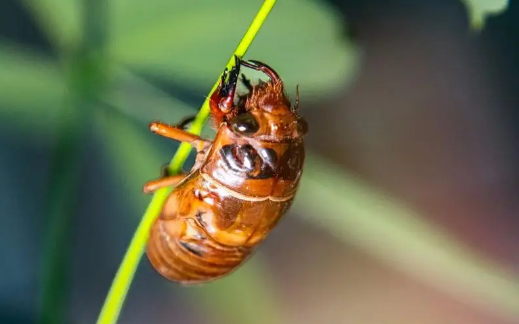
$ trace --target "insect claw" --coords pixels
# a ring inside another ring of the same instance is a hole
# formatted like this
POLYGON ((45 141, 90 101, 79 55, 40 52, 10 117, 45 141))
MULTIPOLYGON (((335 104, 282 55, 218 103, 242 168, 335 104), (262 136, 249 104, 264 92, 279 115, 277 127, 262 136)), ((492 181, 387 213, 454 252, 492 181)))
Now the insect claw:
POLYGON ((227 86, 229 88, 228 91, 232 91, 232 88, 235 87, 237 82, 238 82, 239 70, 239 65, 236 65, 231 71, 229 76, 229 80, 227 86))
POLYGON ((240 65, 242 60, 241 59, 238 55, 234 54, 235 62, 235 66, 239 66, 240 65))
POLYGON ((196 115, 191 115, 193 116, 189 116, 180 121, 176 126, 178 128, 183 129, 181 130, 186 130, 187 126, 191 123, 196 119, 196 115))
POLYGON ((218 85, 219 91, 220 96, 224 97, 228 95, 227 94, 226 80, 229 73, 229 69, 225 68, 222 74, 219 86, 218 85))
POLYGON ((242 65, 247 67, 264 73, 268 75, 271 80, 277 83, 277 82, 281 82, 281 80, 278 74, 271 67, 264 63, 256 60, 250 60, 246 61, 242 61, 241 63, 242 65))
POLYGON ((169 167, 169 163, 164 164, 161 168, 160 172, 160 176, 163 178, 169 177, 170 175, 169 167))
POLYGON ((248 60, 248 64, 249 63, 254 66, 259 68, 264 66, 266 67, 267 65, 266 64, 261 62, 261 61, 250 59, 252 60, 248 60))

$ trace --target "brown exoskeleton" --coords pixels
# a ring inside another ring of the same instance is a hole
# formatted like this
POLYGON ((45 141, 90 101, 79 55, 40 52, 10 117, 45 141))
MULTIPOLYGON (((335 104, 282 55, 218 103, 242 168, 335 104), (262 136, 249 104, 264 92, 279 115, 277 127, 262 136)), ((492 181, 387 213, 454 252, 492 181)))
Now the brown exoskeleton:
POLYGON ((305 153, 303 138, 307 131, 307 123, 297 112, 299 94, 293 107, 285 94, 283 82, 275 71, 265 64, 257 61, 243 61, 236 56, 236 65, 229 71, 225 70, 218 87, 210 98, 211 117, 217 133, 212 142, 185 131, 180 127, 173 127, 157 121, 150 125, 151 131, 166 137, 191 144, 197 151, 197 159, 189 174, 168 176, 145 183, 144 192, 149 193, 163 186, 175 186, 165 203, 162 211, 152 227, 147 248, 147 255, 154 268, 162 275, 170 280, 186 284, 209 282, 228 274, 237 268, 267 236, 290 207, 297 191, 304 163, 305 153), (242 81, 249 91, 246 95, 237 95, 236 90, 241 65, 267 74, 270 80, 253 86, 242 74, 242 81))

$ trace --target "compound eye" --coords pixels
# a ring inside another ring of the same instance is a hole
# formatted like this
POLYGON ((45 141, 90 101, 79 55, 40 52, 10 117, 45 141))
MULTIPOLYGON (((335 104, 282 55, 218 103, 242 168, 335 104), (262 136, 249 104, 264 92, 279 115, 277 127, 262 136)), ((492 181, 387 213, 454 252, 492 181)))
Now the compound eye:
POLYGON ((231 126, 233 131, 246 135, 252 135, 256 133, 259 129, 259 124, 254 117, 254 116, 249 113, 243 113, 236 116, 231 122, 231 126))

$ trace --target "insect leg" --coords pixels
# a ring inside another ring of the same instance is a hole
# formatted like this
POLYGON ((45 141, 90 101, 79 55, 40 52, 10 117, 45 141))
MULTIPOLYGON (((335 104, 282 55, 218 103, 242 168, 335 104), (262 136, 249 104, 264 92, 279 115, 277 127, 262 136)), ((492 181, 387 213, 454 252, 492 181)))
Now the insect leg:
POLYGON ((262 72, 268 75, 271 80, 277 83, 282 81, 281 80, 278 74, 271 67, 266 64, 259 61, 254 60, 251 60, 247 61, 241 61, 241 65, 245 66, 254 70, 262 72))
POLYGON ((152 193, 157 190, 164 187, 170 186, 174 186, 177 184, 186 177, 186 174, 178 174, 176 175, 167 177, 149 181, 143 186, 143 192, 146 194, 152 193))
POLYGON ((220 81, 219 85, 216 89, 211 96, 210 101, 210 106, 212 114, 220 118, 224 114, 229 113, 232 109, 234 99, 237 85, 241 61, 235 54, 236 63, 229 72, 226 68, 223 74, 220 81), (229 79, 226 81, 227 77, 229 79))
POLYGON ((164 123, 160 122, 154 122, 150 124, 150 130, 155 133, 162 136, 182 142, 188 142, 198 151, 202 150, 205 146, 208 141, 207 141, 196 135, 188 132, 178 127, 168 125, 164 123))
POLYGON ((176 126, 178 128, 183 129, 181 130, 186 130, 188 125, 193 122, 196 118, 196 115, 191 115, 193 116, 189 116, 180 121, 176 126))
POLYGON ((160 172, 161 178, 166 178, 171 176, 169 169, 169 163, 166 163, 161 167, 160 172))

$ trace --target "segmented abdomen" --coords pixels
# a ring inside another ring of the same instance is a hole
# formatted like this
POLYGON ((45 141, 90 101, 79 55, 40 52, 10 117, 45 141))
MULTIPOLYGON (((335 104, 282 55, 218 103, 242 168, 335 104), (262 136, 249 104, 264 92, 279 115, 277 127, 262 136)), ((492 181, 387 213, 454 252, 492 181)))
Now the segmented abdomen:
POLYGON ((147 248, 147 255, 154 268, 166 278, 185 284, 201 283, 213 280, 228 274, 237 268, 246 258, 251 253, 250 248, 225 246, 208 237, 192 218, 163 219, 159 217, 152 227, 147 248))

